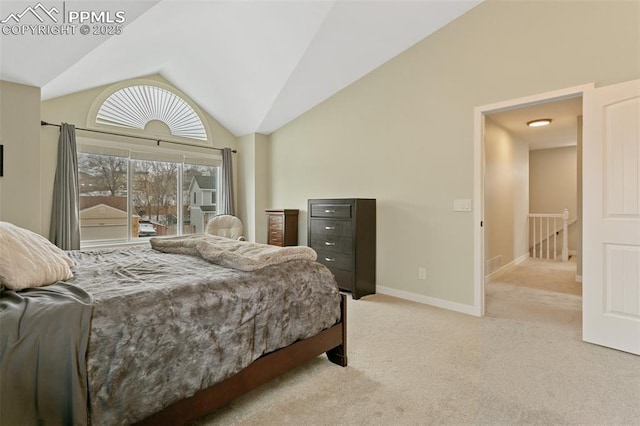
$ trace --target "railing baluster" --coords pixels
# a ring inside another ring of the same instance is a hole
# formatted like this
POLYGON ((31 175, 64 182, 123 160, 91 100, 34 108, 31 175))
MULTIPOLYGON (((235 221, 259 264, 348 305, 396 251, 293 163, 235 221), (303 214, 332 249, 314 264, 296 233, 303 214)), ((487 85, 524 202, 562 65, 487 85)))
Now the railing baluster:
POLYGON ((541 217, 539 224, 540 231, 539 232, 539 258, 543 259, 542 258, 542 249, 543 241, 542 234, 543 236, 542 227, 543 229, 542 223, 542 219, 541 217))
POLYGON ((532 229, 533 227, 532 235, 533 239, 532 252, 532 257, 535 258, 536 258, 536 252, 535 254, 536 244, 536 237, 535 239, 536 231, 536 219, 537 218, 529 216, 532 221, 532 229))
POLYGON ((548 216, 546 219, 547 230, 546 231, 547 238, 546 239, 546 257, 548 261, 550 258, 549 241, 550 219, 548 216))
POLYGON ((557 226, 556 219, 554 216, 553 221, 553 227, 554 231, 553 235, 554 239, 554 246, 553 244, 554 250, 553 255, 553 259, 556 260, 557 252, 557 226))
POLYGON ((562 212, 563 226, 563 242, 562 257, 562 261, 564 262, 568 261, 568 225, 569 213, 568 209, 564 209, 563 214, 562 212))
POLYGON ((569 213, 568 209, 564 209, 563 214, 529 214, 530 226, 532 239, 531 252, 532 257, 543 259, 546 251, 546 259, 550 259, 557 260, 558 250, 558 243, 557 241, 559 232, 557 219, 562 219, 562 230, 563 234, 562 247, 562 261, 568 261, 568 227, 569 213), (550 240, 553 233, 553 253, 551 250, 551 244, 550 240), (546 219, 546 235, 543 235, 545 223, 542 221, 546 219), (553 218, 553 224, 550 222, 553 218))

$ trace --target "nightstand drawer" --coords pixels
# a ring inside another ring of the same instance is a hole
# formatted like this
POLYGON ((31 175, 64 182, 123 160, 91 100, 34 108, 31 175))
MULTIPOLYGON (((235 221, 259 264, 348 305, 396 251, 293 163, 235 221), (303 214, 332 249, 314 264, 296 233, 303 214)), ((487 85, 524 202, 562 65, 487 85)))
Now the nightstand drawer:
POLYGON ((350 204, 312 204, 311 209, 311 217, 336 218, 347 219, 351 219, 352 213, 350 204))
POLYGON ((318 255, 317 261, 331 268, 335 268, 350 271, 353 269, 353 256, 351 255, 324 251, 320 251, 316 250, 318 255))
POLYGON ((283 228, 284 220, 283 216, 271 215, 269 215, 269 222, 268 224, 270 229, 281 229, 283 228))
POLYGON ((270 235, 268 240, 268 244, 270 245, 279 246, 281 247, 284 246, 282 237, 278 236, 275 237, 270 235))
POLYGON ((327 235, 334 236, 340 236, 351 237, 352 233, 352 221, 347 221, 324 219, 312 219, 310 222, 310 226, 311 234, 327 235))
POLYGON ((283 236, 284 232, 281 230, 276 230, 270 229, 268 234, 269 238, 269 239, 278 238, 282 239, 284 235, 283 236))
POLYGON ((311 247, 315 250, 325 251, 337 253, 349 254, 353 254, 353 242, 351 237, 338 237, 319 234, 311 234, 311 247))
POLYGON ((290 209, 271 209, 266 211, 268 218, 267 240, 268 244, 279 246, 292 246, 297 245, 298 223, 298 210, 290 209))

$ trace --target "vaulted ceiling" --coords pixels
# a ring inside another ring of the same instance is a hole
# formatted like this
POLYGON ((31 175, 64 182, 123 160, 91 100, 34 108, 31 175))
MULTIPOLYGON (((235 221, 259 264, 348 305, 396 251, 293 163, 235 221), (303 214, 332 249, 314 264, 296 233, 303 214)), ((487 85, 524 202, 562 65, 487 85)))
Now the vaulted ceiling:
MULTIPOLYGON (((38 6, 51 12, 57 23, 68 22, 70 11, 110 11, 113 18, 116 11, 125 11, 125 25, 120 35, 81 35, 78 25, 73 35, 0 34, 0 79, 41 87, 43 100, 123 80, 158 73, 178 87, 208 113, 237 136, 255 132, 270 133, 313 107, 474 7, 483 0, 427 0, 397 1, 335 0, 175 1, 42 1, 2 1, 0 5, 0 21, 6 26, 42 23, 33 12, 38 6)), ((40 13, 46 24, 53 24, 50 18, 40 13)))

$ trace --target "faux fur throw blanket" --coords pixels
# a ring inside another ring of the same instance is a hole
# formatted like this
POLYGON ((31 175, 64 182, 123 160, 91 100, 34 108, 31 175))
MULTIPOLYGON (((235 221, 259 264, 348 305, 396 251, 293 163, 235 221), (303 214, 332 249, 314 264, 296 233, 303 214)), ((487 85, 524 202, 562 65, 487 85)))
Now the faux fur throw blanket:
POLYGON ((299 259, 316 261, 317 255, 313 249, 303 246, 280 247, 231 239, 207 234, 202 235, 191 235, 172 238, 151 238, 150 242, 153 249, 167 253, 186 254, 201 257, 209 262, 230 268, 246 271, 254 271, 272 265, 299 259))

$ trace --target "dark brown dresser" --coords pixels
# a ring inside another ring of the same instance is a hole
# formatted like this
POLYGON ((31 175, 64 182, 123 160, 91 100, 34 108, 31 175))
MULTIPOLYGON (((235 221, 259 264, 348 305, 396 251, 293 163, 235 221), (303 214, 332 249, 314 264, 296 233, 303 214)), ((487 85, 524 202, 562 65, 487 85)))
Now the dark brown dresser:
POLYGON ((318 261, 328 267, 334 274, 340 289, 351 292, 354 299, 358 299, 363 296, 375 293, 376 279, 376 199, 308 199, 308 246, 312 247, 318 254, 318 261))
POLYGON ((298 244, 298 218, 299 210, 295 209, 272 209, 270 210, 266 210, 268 217, 268 244, 282 247, 287 246, 294 246, 298 244))

